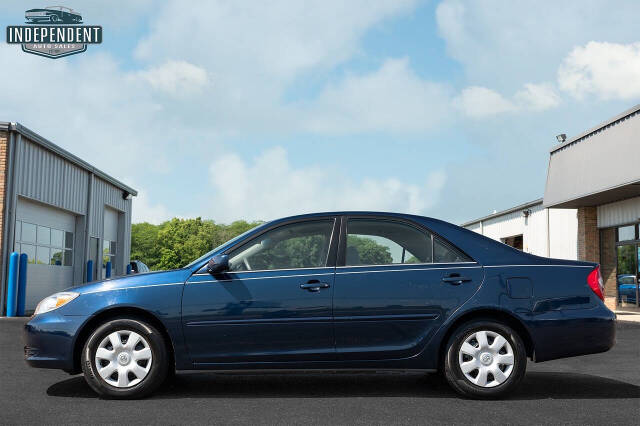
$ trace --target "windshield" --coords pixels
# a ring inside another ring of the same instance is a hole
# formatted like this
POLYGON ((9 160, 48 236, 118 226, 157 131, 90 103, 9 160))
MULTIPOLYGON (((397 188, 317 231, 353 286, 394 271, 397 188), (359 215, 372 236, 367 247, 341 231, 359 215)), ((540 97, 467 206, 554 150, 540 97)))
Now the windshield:
POLYGON ((185 266, 185 268, 189 268, 204 260, 209 258, 216 252, 220 250, 226 246, 231 244, 249 234, 261 228, 267 224, 265 223, 249 230, 241 234, 222 244, 203 255, 185 266))

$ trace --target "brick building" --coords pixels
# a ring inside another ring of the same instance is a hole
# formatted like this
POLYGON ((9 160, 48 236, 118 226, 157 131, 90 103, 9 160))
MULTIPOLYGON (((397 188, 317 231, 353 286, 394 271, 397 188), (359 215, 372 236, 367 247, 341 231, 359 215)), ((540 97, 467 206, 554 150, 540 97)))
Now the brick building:
POLYGON ((537 255, 600 262, 605 285, 605 301, 611 309, 640 310, 640 233, 640 104, 630 109, 574 137, 565 140, 551 149, 545 193, 542 199, 463 224, 468 228, 484 234, 537 255))
POLYGON ((6 312, 8 263, 11 252, 24 253, 28 255, 26 290, 26 311, 32 311, 41 299, 53 293, 86 281, 88 260, 93 260, 92 277, 104 277, 106 262, 111 262, 114 275, 123 273, 129 260, 132 196, 137 195, 135 190, 113 178, 18 123, 0 122, 0 316, 6 312))

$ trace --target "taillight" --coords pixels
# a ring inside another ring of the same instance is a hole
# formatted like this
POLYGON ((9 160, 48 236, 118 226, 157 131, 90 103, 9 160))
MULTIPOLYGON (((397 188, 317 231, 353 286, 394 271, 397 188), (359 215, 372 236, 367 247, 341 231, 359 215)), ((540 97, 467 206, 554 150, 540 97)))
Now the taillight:
POLYGON ((604 295, 603 293, 604 289, 604 285, 602 276, 600 270, 600 264, 595 269, 590 272, 587 278, 587 282, 589 286, 596 295, 604 302, 604 295))

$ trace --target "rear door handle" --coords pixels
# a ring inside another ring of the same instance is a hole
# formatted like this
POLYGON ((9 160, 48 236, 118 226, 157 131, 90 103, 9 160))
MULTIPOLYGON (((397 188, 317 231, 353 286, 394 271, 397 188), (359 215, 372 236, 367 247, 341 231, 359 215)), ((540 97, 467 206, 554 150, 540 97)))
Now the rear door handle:
POLYGON ((300 289, 307 290, 311 292, 317 292, 323 289, 329 288, 331 286, 327 283, 321 282, 318 280, 313 279, 315 280, 310 280, 306 283, 300 285, 300 289))
POLYGON ((459 274, 453 273, 442 278, 442 281, 453 285, 459 285, 463 283, 464 282, 471 281, 471 278, 460 276, 459 274))

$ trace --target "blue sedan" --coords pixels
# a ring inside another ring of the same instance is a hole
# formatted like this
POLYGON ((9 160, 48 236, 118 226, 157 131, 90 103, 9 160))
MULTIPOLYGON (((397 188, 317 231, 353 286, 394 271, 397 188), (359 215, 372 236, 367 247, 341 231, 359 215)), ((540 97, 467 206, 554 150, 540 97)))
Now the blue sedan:
POLYGON ((636 283, 636 276, 631 274, 624 274, 622 275, 618 275, 617 279, 618 289, 618 302, 623 303, 636 304, 637 295, 638 291, 638 287, 636 283))
POLYGON ((440 371, 455 391, 472 398, 496 398, 510 395, 524 376, 528 357, 536 362, 607 351, 615 342, 615 315, 603 304, 603 281, 596 263, 543 258, 527 254, 468 230, 433 218, 401 214, 362 212, 339 212, 295 216, 266 223, 212 250, 182 269, 120 277, 72 288, 44 299, 25 328, 25 359, 31 366, 62 369, 72 374, 83 372, 88 384, 103 398, 139 398, 154 392, 175 370, 335 369, 390 369, 440 371))

